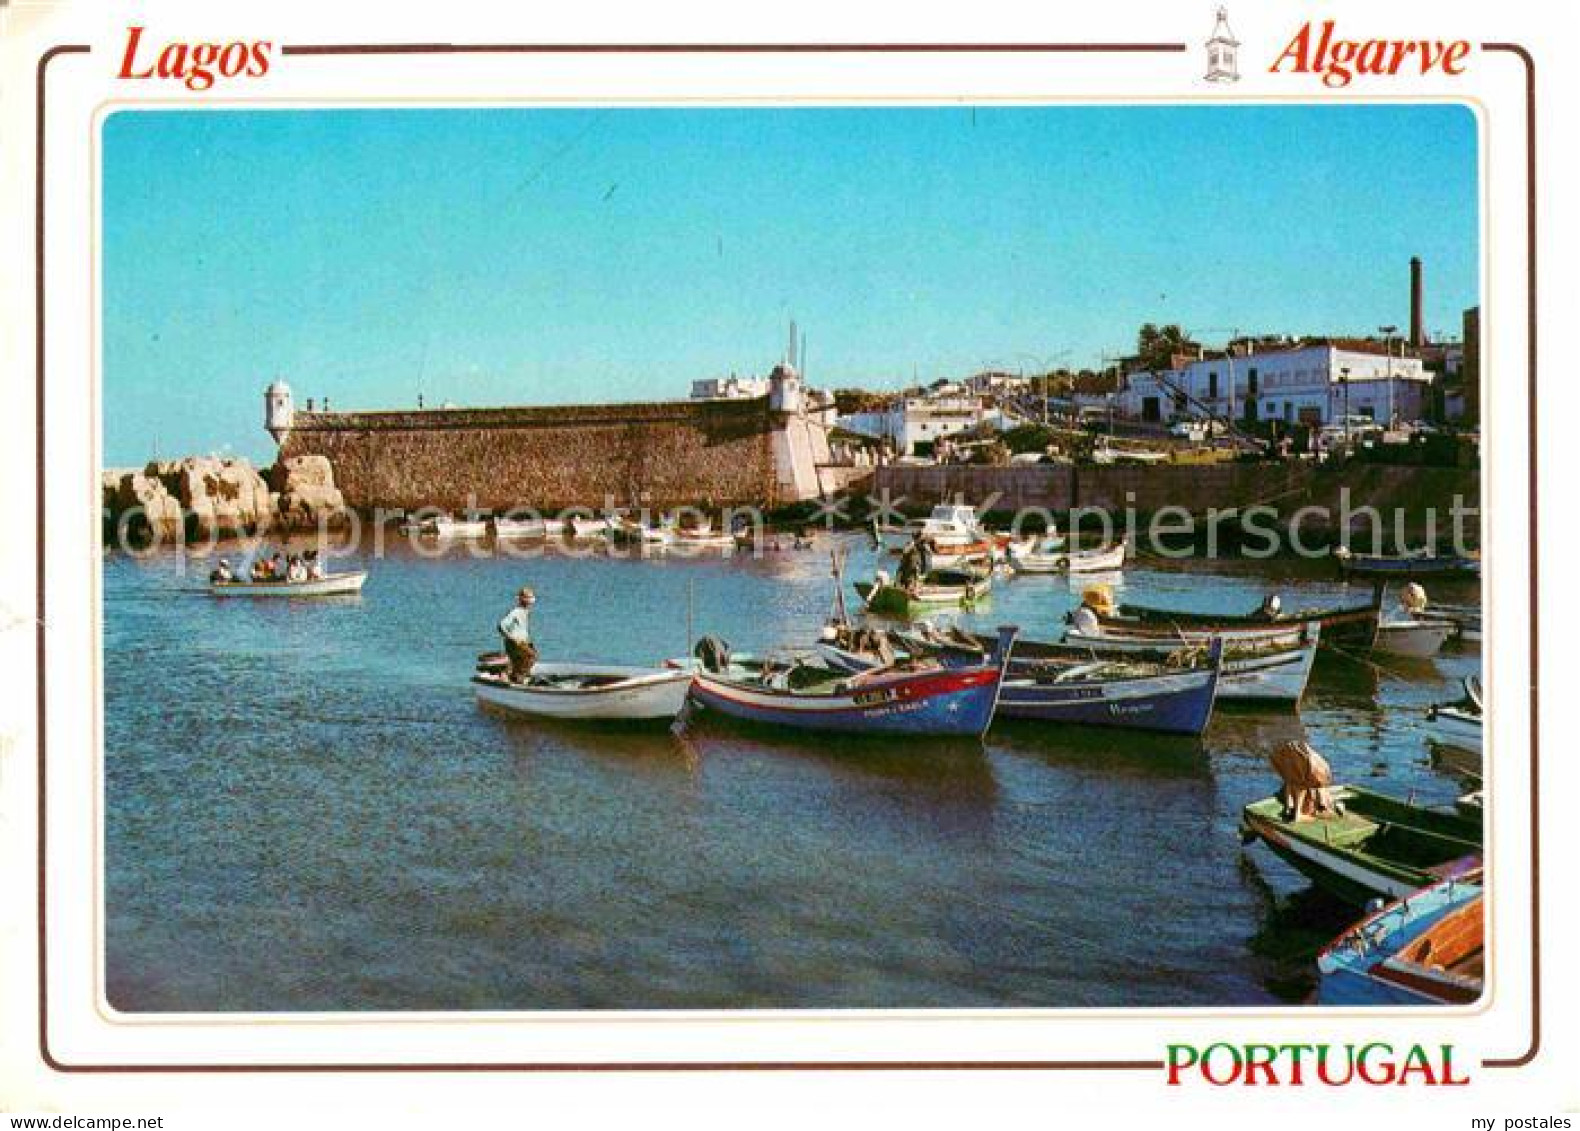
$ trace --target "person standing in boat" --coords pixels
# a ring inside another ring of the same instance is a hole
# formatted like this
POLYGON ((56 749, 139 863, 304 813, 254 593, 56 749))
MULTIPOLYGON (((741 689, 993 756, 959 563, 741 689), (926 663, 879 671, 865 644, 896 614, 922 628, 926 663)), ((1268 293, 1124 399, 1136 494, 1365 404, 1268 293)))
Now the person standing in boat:
POLYGON ((529 588, 524 587, 518 592, 516 606, 508 612, 498 625, 498 630, 503 640, 509 662, 509 678, 515 682, 526 682, 529 678, 539 652, 531 640, 529 627, 530 609, 535 603, 535 593, 529 588))
POLYGON ((920 582, 927 570, 927 547, 919 531, 901 553, 896 576, 896 583, 899 588, 909 591, 913 590, 920 582))

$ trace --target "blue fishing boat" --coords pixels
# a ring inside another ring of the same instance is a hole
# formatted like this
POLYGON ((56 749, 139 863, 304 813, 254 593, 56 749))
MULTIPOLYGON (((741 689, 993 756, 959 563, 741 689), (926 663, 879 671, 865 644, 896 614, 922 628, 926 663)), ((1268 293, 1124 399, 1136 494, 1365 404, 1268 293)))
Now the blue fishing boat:
POLYGON ((1484 977, 1484 928, 1482 886, 1478 879, 1452 879, 1426 888, 1374 911, 1320 952, 1317 959, 1319 975, 1318 1002, 1324 1005, 1444 1005, 1473 1003, 1481 997, 1484 977))
POLYGON ((999 695, 998 713, 1001 717, 1200 736, 1210 720, 1221 673, 1223 642, 1215 638, 1210 644, 1204 666, 1176 671, 1164 671, 1155 665, 1140 667, 1110 660, 1064 667, 1053 674, 1005 679, 999 695))
POLYGON ((1481 563, 1478 557, 1434 553, 1424 549, 1398 555, 1358 554, 1341 545, 1333 553, 1345 575, 1394 578, 1451 577, 1479 577, 1481 563))
POLYGON ((691 686, 691 703, 696 707, 750 723, 823 732, 925 736, 981 736, 990 724, 1016 628, 1000 628, 997 647, 986 663, 970 667, 946 667, 932 661, 897 664, 852 675, 825 667, 797 663, 780 668, 767 664, 748 670, 705 654, 691 686))

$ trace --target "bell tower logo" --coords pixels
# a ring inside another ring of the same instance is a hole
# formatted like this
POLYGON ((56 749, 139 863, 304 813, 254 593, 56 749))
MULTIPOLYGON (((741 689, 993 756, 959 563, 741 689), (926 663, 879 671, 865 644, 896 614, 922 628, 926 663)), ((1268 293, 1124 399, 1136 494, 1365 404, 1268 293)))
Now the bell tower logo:
POLYGON ((1240 44, 1234 37, 1227 21, 1226 8, 1219 7, 1216 13, 1216 22, 1212 36, 1205 42, 1209 66, 1205 76, 1206 81, 1225 83, 1238 81, 1240 77, 1237 62, 1237 51, 1240 44))

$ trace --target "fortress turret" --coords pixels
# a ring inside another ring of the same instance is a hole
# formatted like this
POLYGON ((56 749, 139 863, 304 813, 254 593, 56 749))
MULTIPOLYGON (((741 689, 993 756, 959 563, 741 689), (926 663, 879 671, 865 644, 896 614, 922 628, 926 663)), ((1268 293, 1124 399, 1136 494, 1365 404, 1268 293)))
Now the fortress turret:
POLYGON ((803 410, 803 391, 799 374, 790 363, 784 362, 775 366, 769 376, 769 405, 771 410, 785 413, 800 414, 803 410))
POLYGON ((277 443, 282 443, 292 427, 294 416, 294 406, 290 387, 282 380, 277 379, 266 388, 265 395, 265 427, 277 443))

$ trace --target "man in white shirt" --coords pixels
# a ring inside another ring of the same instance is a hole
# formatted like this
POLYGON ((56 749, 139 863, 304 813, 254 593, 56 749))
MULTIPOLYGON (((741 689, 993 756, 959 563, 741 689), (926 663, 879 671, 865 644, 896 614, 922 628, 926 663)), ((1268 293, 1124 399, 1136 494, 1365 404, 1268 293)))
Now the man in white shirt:
POLYGON ((535 603, 535 595, 531 589, 523 587, 518 593, 516 606, 508 612, 498 625, 498 630, 503 639, 509 662, 509 678, 515 682, 527 682, 538 655, 537 649, 530 639, 529 623, 530 609, 535 603))

